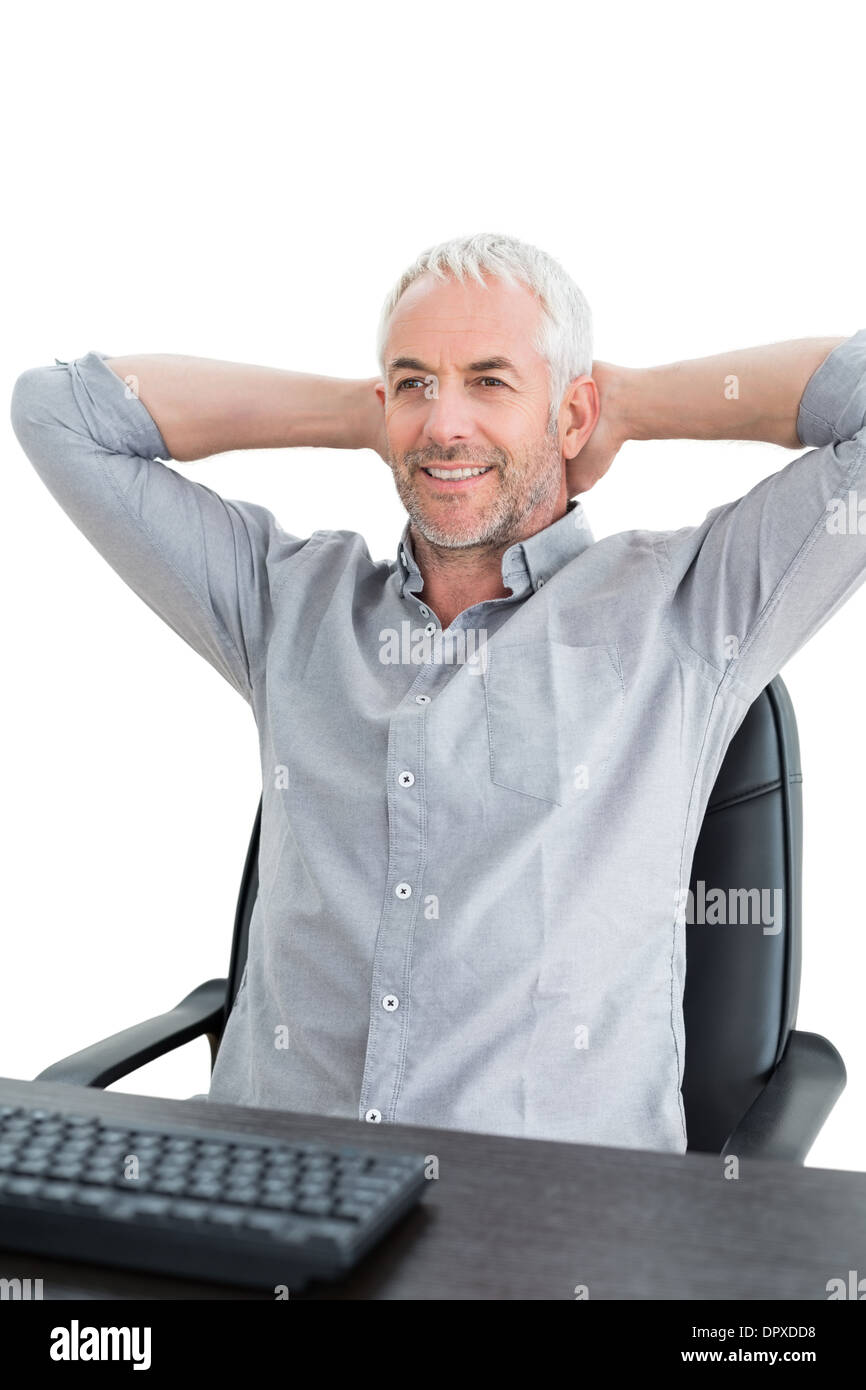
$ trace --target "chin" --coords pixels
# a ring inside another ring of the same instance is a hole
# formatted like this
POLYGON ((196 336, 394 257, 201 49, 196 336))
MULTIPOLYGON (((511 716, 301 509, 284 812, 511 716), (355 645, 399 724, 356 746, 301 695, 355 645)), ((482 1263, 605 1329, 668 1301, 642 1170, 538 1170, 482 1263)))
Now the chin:
POLYGON ((432 544, 453 548, 477 544, 486 539, 490 529, 489 523, 479 518, 470 523, 455 526, 447 523, 425 518, 422 525, 415 523, 428 541, 432 544))

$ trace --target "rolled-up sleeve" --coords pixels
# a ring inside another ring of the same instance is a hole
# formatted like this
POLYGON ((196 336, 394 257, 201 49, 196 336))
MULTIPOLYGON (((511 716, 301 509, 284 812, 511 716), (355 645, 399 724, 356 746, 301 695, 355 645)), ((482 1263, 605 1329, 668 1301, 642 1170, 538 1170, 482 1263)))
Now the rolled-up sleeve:
POLYGON ((710 511, 701 524, 665 534, 656 546, 668 590, 670 631, 687 659, 700 658, 744 698, 754 698, 787 662, 866 580, 866 332, 864 328, 837 346, 810 377, 798 406, 797 427, 802 445, 814 446, 762 481, 741 498, 710 511))
POLYGON ((268 558, 275 533, 288 540, 269 511, 257 504, 226 499, 161 461, 170 457, 158 427, 144 404, 106 362, 107 355, 92 351, 74 360, 25 370, 13 385, 11 423, 25 454, 59 505, 128 586, 249 702, 255 675, 264 657, 270 618, 268 558))

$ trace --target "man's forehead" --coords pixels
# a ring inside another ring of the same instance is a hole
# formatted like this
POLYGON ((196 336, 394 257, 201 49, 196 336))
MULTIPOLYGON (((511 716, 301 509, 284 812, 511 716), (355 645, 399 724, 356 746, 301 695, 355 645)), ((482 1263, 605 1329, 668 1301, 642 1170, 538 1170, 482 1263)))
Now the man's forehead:
POLYGON ((450 275, 444 282, 427 273, 410 286, 396 306, 389 328, 386 355, 387 370, 394 370, 397 359, 411 359, 413 365, 435 353, 443 353, 468 368, 471 359, 482 360, 501 358, 529 369, 536 354, 530 345, 539 314, 539 302, 528 288, 519 284, 512 286, 498 279, 486 277, 487 288, 470 279, 462 283, 450 275))
POLYGON ((426 272, 407 288, 396 307, 391 321, 393 325, 408 319, 415 321, 425 319, 433 325, 450 321, 481 320, 490 325, 505 321, 535 319, 539 311, 538 300, 529 288, 519 282, 512 284, 498 277, 485 274, 483 286, 470 276, 461 281, 451 274, 442 280, 426 272))

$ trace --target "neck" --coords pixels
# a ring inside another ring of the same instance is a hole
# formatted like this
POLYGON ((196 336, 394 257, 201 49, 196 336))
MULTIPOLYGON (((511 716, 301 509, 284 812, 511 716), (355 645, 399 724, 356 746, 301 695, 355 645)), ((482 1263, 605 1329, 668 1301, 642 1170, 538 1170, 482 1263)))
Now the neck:
POLYGON ((481 602, 510 596, 511 590, 504 586, 501 572, 502 556, 509 547, 554 523, 567 510, 564 504, 561 513, 541 522, 530 523, 503 543, 487 545, 483 544, 457 548, 440 546, 430 541, 411 524, 410 537, 416 561, 423 578, 423 588, 418 597, 437 614, 443 629, 447 629, 460 613, 481 602))
POLYGON ((411 527, 410 533, 414 554, 424 582, 419 598, 436 613, 445 630, 463 610, 483 601, 507 596, 511 592, 503 586, 501 572, 501 557, 512 542, 497 546, 474 546, 457 550, 433 544, 411 527))

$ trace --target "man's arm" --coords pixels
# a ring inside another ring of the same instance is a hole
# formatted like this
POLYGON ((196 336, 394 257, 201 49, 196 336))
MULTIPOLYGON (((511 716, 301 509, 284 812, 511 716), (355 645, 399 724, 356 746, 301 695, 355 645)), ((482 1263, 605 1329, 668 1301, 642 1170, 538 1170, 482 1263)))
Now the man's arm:
POLYGON ((668 595, 667 628, 684 661, 701 664, 708 678, 724 677, 726 688, 749 701, 866 580, 866 328, 845 339, 810 339, 683 364, 682 369, 653 369, 658 387, 655 395, 642 384, 638 391, 644 412, 632 426, 644 438, 661 436, 758 438, 787 446, 813 446, 755 485, 746 495, 712 509, 700 524, 657 534, 652 543, 668 595), (725 399, 720 379, 739 375, 739 398, 725 399))
POLYGON ((371 423, 378 404, 372 388, 377 378, 357 380, 301 373, 278 368, 174 354, 145 354, 105 358, 106 362, 147 409, 160 431, 171 458, 182 463, 233 450, 306 446, 340 448, 374 447, 371 423))
MULTIPOLYGON (((287 593, 293 564, 302 563, 309 540, 284 532, 268 509, 251 502, 230 500, 160 461, 173 458, 189 460, 227 449, 302 444, 339 444, 354 441, 353 401, 362 400, 368 415, 382 407, 369 383, 340 381, 235 364, 179 357, 114 357, 92 351, 72 361, 28 369, 15 381, 10 418, 21 447, 51 494, 82 533, 135 593, 250 701, 256 674, 263 666, 271 624, 271 580, 276 570, 287 593)), ((358 446, 374 446, 374 431, 363 409, 358 446)))
POLYGON ((569 497, 586 492, 607 472, 618 452, 627 441, 670 438, 755 440, 796 448, 807 442, 798 436, 796 424, 799 404, 808 381, 834 348, 847 339, 838 337, 798 339, 646 368, 629 368, 602 361, 593 362, 592 378, 598 390, 600 410, 596 426, 580 450, 567 464, 566 478, 569 497))
POLYGON ((740 439, 769 442, 793 449, 803 446, 797 428, 798 409, 807 383, 831 352, 847 339, 843 337, 805 338, 726 352, 712 356, 644 369, 610 368, 608 405, 617 418, 617 430, 622 439, 642 440, 676 438, 705 439, 740 439))

